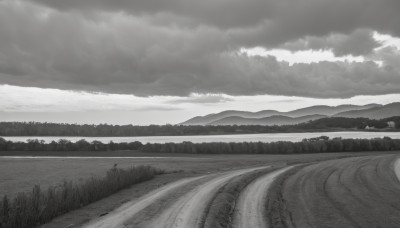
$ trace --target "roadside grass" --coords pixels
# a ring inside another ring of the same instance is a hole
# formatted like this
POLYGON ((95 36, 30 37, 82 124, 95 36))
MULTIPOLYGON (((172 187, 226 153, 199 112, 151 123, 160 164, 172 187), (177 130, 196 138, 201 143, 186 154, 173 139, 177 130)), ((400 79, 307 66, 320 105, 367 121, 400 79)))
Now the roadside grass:
POLYGON ((115 166, 107 171, 106 175, 102 178, 92 177, 81 183, 77 183, 65 180, 63 183, 57 186, 50 186, 47 190, 43 191, 39 185, 34 186, 30 193, 20 192, 12 200, 5 196, 0 200, 0 228, 24 228, 35 227, 45 223, 58 216, 68 212, 82 207, 112 194, 130 186, 153 178, 157 175, 164 173, 164 171, 150 166, 134 166, 128 169, 120 169, 115 166))
POLYGON ((226 228, 231 227, 231 223, 233 218, 233 214, 235 207, 236 201, 244 188, 253 181, 260 176, 273 171, 280 167, 277 166, 251 172, 237 177, 233 179, 226 185, 220 189, 215 195, 213 199, 211 204, 209 204, 206 210, 203 227, 208 228, 226 228))

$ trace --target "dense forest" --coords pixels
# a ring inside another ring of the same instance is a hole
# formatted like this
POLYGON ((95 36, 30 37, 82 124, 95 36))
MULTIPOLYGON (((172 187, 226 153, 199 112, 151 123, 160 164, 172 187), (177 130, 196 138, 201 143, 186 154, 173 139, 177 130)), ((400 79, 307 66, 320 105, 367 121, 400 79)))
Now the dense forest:
POLYGON ((395 127, 390 130, 400 130, 400 116, 377 120, 373 120, 365 118, 346 118, 340 117, 328 118, 324 118, 296 125, 274 126, 246 125, 240 126, 236 125, 226 126, 209 126, 162 125, 137 126, 131 125, 110 125, 106 124, 94 125, 63 124, 51 123, 25 122, 0 122, 0 136, 101 136, 137 136, 194 135, 227 134, 274 133, 297 132, 323 131, 344 130, 364 130, 367 126, 376 130, 387 129, 389 121, 394 121, 395 127))
POLYGON ((206 154, 290 154, 313 153, 338 152, 376 151, 381 151, 400 150, 400 139, 392 139, 388 137, 371 139, 348 139, 336 138, 330 139, 326 136, 322 136, 317 138, 305 139, 300 142, 293 142, 283 141, 267 143, 259 142, 219 143, 220 142, 210 143, 195 143, 189 142, 160 144, 156 143, 151 144, 149 143, 144 145, 140 142, 122 143, 103 143, 98 141, 88 142, 84 140, 73 142, 62 139, 57 142, 45 143, 44 141, 32 140, 25 142, 17 142, 7 141, 0 137, 0 151, 106 151, 129 150, 134 150, 142 152, 171 153, 206 154))

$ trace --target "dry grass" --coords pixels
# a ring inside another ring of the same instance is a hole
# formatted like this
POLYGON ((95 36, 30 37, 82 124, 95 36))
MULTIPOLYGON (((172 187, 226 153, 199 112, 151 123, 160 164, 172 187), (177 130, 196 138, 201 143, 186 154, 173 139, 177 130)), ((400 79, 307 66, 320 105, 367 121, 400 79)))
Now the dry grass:
POLYGON ((114 167, 107 171, 106 176, 99 178, 90 178, 79 184, 69 181, 64 181, 62 185, 49 187, 47 190, 42 190, 37 184, 33 189, 31 193, 19 193, 15 198, 10 200, 5 196, 0 202, 0 227, 7 228, 21 228, 34 227, 47 222, 58 216, 82 207, 99 200, 130 186, 152 179, 158 174, 164 173, 164 171, 148 166, 136 166, 126 170, 114 167))

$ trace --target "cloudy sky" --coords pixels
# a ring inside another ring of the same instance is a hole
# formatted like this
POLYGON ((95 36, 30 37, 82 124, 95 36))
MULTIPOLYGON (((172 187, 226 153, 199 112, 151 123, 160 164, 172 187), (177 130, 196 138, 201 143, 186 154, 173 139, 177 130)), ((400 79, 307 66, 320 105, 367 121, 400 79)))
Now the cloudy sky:
POLYGON ((267 109, 273 109, 285 111, 312 105, 326 105, 379 103, 384 104, 400 100, 400 0, 204 0, 49 0, 0 0, 0 121, 25 120, 59 122, 133 124, 151 124, 178 123, 191 117, 229 109, 256 111, 267 109))

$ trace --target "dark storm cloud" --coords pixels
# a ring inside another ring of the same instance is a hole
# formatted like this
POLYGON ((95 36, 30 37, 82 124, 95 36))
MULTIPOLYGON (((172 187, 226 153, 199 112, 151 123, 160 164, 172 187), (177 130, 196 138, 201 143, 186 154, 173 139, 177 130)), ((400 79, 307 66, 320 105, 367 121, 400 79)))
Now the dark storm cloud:
POLYGON ((306 36, 324 36, 335 33, 339 33, 348 34, 357 29, 372 29, 384 33, 388 33, 394 36, 400 36, 400 27, 396 25, 400 24, 400 1, 392 0, 383 0, 379 1, 371 0, 306 0, 298 1, 285 0, 281 1, 273 1, 280 5, 272 15, 266 16, 264 21, 256 26, 236 29, 231 33, 236 36, 238 40, 249 46, 260 45, 270 47, 284 42, 293 41, 306 36))
POLYGON ((84 13, 94 11, 124 12, 129 14, 138 15, 143 15, 169 14, 178 15, 187 19, 195 21, 199 24, 206 24, 224 28, 247 27, 251 27, 263 21, 266 15, 270 14, 277 9, 277 5, 275 1, 253 0, 244 1, 240 0, 205 0, 201 1, 191 0, 114 0, 60 0, 36 0, 35 2, 63 11, 80 11, 84 13))
POLYGON ((400 35, 400 13, 400 1, 394 0, 304 0, 300 1, 284 0, 277 1, 273 0, 206 0, 202 1, 190 0, 111 0, 35 0, 34 1, 59 10, 66 11, 74 10, 84 12, 96 10, 115 12, 123 12, 134 15, 153 15, 166 13, 181 16, 194 21, 199 25, 215 26, 222 29, 233 29, 235 34, 245 43, 251 46, 256 45, 274 45, 278 43, 294 40, 308 35, 321 36, 333 33, 348 33, 359 28, 368 28, 398 36, 400 35))
POLYGON ((371 29, 397 34, 399 17, 397 13, 399 5, 396 1, 348 0, 344 1, 324 0, 304 0, 289 4, 288 0, 279 1, 243 0, 192 1, 184 0, 146 1, 66 0, 36 1, 37 3, 13 1, 0 1, 0 84, 5 83, 16 85, 133 94, 142 96, 163 95, 173 95, 186 96, 193 93, 203 93, 239 95, 267 94, 318 97, 344 97, 362 94, 379 94, 400 92, 400 65, 396 63, 399 53, 394 50, 384 52, 384 68, 372 62, 356 63, 328 62, 289 65, 285 62, 278 62, 275 58, 253 57, 236 53, 241 47, 259 45, 277 48, 287 45, 293 48, 332 49, 336 55, 369 55, 378 44, 371 38, 371 29), (380 17, 373 19, 369 14, 378 14, 388 21, 384 26, 380 17), (51 10, 43 6, 51 7, 58 10, 51 10))

